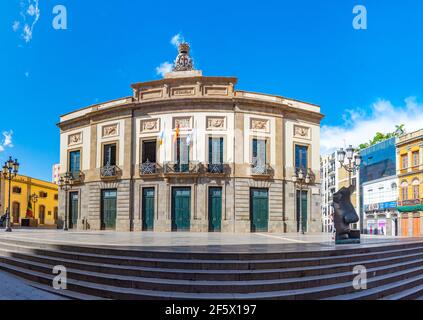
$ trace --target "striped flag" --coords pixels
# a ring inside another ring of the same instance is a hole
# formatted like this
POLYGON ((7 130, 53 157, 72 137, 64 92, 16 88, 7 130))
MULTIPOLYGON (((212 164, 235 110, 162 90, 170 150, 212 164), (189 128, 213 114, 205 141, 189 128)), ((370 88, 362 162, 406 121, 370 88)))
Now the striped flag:
POLYGON ((174 143, 176 143, 180 135, 180 129, 179 125, 177 125, 174 138, 174 143))
POLYGON ((164 142, 164 133, 165 135, 164 130, 162 130, 160 136, 160 146, 162 146, 164 142))

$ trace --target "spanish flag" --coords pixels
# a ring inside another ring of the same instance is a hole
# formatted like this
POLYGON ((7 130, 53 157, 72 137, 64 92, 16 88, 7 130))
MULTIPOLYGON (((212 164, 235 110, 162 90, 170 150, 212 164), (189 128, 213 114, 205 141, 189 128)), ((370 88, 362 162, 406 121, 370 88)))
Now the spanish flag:
POLYGON ((32 206, 31 202, 29 199, 26 213, 26 218, 34 218, 32 206))
POLYGON ((180 128, 178 124, 175 131, 174 142, 175 143, 176 143, 180 135, 180 128))

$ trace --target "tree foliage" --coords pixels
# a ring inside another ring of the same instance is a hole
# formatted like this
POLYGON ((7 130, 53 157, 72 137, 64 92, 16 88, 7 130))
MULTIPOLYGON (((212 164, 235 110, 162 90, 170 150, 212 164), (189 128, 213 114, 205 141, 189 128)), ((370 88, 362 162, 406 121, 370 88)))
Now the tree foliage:
POLYGON ((369 147, 388 139, 395 137, 398 137, 404 134, 405 134, 405 126, 406 125, 402 124, 400 125, 396 125, 396 130, 393 132, 385 134, 378 132, 375 135, 370 141, 359 145, 359 150, 362 150, 369 147))

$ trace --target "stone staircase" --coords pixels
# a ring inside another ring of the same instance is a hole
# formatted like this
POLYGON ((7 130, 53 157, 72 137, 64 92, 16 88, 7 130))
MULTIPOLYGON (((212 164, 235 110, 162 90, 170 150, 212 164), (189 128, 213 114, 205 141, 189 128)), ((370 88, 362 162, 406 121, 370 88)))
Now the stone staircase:
POLYGON ((0 239, 0 269, 22 278, 35 287, 58 294, 71 299, 281 299, 332 299, 340 300, 363 299, 384 299, 391 300, 423 298, 423 242, 395 243, 389 245, 362 247, 348 249, 294 252, 244 253, 220 253, 157 251, 108 247, 92 247, 52 244, 39 244, 23 240, 7 239, 0 239), (52 270, 55 265, 62 265, 67 268, 68 290, 56 291, 51 286, 54 276, 52 270), (351 284, 355 276, 352 271, 357 264, 367 267, 367 290, 356 291, 351 284))

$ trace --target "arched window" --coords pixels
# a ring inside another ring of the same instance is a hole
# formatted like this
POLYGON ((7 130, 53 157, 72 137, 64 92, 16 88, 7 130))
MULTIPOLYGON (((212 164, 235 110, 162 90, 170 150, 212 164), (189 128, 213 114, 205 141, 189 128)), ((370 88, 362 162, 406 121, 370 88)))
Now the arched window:
POLYGON ((401 184, 401 200, 404 201, 408 200, 408 182, 404 181, 401 184))
POLYGON ((20 220, 20 203, 18 202, 13 202, 12 207, 12 215, 13 223, 15 224, 19 224, 20 220))
POLYGON ((414 179, 412 183, 413 193, 413 199, 420 199, 420 183, 419 179, 414 179))

